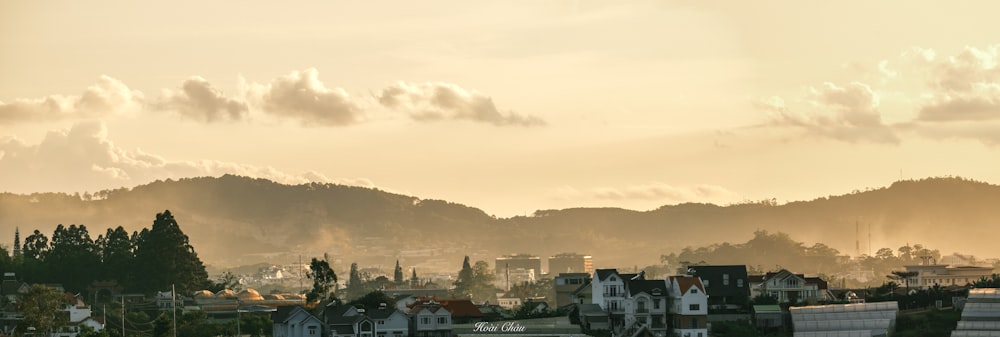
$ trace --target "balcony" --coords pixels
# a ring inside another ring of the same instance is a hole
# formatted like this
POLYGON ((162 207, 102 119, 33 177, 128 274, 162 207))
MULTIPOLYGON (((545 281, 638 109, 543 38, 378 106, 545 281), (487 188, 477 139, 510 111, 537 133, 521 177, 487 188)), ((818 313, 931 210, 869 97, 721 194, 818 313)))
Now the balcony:
POLYGON ((636 313, 641 314, 646 314, 650 312, 651 311, 647 308, 637 308, 636 311, 636 313))

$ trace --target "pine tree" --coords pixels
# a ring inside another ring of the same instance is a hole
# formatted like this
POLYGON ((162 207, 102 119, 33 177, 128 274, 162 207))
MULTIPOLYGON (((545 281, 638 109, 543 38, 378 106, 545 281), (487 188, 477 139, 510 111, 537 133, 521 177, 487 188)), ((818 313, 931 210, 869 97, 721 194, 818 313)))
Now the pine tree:
POLYGON ((473 268, 470 264, 470 260, 468 256, 465 256, 462 268, 459 272, 456 280, 454 283, 453 296, 457 298, 471 298, 472 294, 474 278, 473 268))
POLYGON ((404 276, 403 271, 400 265, 399 260, 396 260, 396 263, 394 273, 394 278, 393 280, 396 285, 400 285, 403 284, 404 280, 404 276))
POLYGON ((190 244, 187 236, 182 231, 171 213, 167 210, 157 215, 151 229, 138 235, 138 244, 136 250, 135 269, 140 272, 137 276, 138 282, 133 286, 146 293, 169 289, 174 285, 179 293, 189 293, 206 288, 211 284, 203 264, 190 244))

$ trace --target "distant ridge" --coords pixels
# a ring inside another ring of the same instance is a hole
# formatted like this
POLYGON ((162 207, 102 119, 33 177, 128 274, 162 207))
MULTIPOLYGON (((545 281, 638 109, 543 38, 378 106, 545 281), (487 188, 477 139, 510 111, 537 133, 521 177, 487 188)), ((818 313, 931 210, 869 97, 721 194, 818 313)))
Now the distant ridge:
POLYGON ((889 186, 779 205, 770 200, 724 206, 690 203, 663 206, 652 211, 635 211, 617 208, 578 208, 536 211, 534 215, 497 219, 476 208, 440 200, 426 200, 369 188, 327 184, 284 185, 263 179, 228 175, 153 182, 131 188, 99 192, 92 200, 61 193, 12 194, 0 192, 0 242, 11 247, 15 225, 23 232, 38 229, 49 236, 57 224, 86 224, 95 240, 108 227, 121 225, 130 231, 148 225, 155 213, 169 208, 207 264, 232 265, 270 261, 289 262, 298 255, 315 256, 326 252, 346 262, 386 266, 399 256, 407 264, 457 269, 464 255, 489 261, 502 254, 525 252, 545 256, 565 251, 592 254, 598 266, 638 267, 656 263, 660 255, 690 246, 747 241, 756 229, 786 232, 799 241, 822 242, 847 254, 855 253, 855 223, 870 227, 874 251, 882 247, 897 248, 907 242, 921 242, 947 253, 959 251, 986 258, 1000 256, 995 229, 1000 222, 1000 186, 954 177, 896 181, 889 186), (3 241, 2 233, 9 233, 10 239, 3 241))

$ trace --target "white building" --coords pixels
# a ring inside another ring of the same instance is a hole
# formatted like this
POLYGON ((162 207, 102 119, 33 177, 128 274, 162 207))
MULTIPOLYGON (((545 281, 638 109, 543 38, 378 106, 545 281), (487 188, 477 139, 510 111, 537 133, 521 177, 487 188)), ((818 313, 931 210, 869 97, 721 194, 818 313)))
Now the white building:
POLYGON ((411 330, 413 333, 413 337, 451 337, 452 333, 452 326, 451 313, 437 302, 431 301, 426 303, 414 305, 410 310, 409 315, 411 319, 411 330))
POLYGON ((301 306, 293 306, 289 307, 279 307, 272 317, 273 321, 273 337, 321 337, 323 332, 323 327, 324 323, 318 318, 310 313, 301 306))
POLYGON ((626 284, 627 298, 624 303, 625 311, 625 328, 626 335, 632 335, 639 330, 645 330, 656 336, 666 336, 667 330, 668 296, 667 284, 665 280, 629 279, 626 284))
POLYGON ((775 272, 770 272, 764 275, 753 275, 749 277, 750 281, 751 297, 756 297, 761 295, 765 295, 773 297, 777 299, 779 303, 796 303, 802 301, 825 301, 832 298, 828 291, 828 286, 827 282, 817 277, 806 277, 802 274, 795 274, 785 269, 775 272))
POLYGON ((619 274, 616 269, 596 269, 591 281, 592 295, 592 304, 596 304, 600 306, 602 310, 608 313, 610 317, 609 324, 613 330, 618 330, 625 327, 625 312, 624 304, 627 294, 625 290, 625 281, 632 278, 637 274, 619 274))
POLYGON ((992 267, 968 266, 952 266, 940 264, 926 264, 922 265, 911 265, 905 266, 907 272, 916 272, 915 276, 909 277, 909 287, 927 289, 935 285, 944 286, 965 286, 969 285, 983 277, 990 278, 994 271, 992 267))
POLYGON ((708 337, 707 321, 708 309, 708 297, 700 277, 686 276, 670 276, 665 280, 672 305, 669 310, 673 317, 673 330, 676 336, 683 337, 708 337))

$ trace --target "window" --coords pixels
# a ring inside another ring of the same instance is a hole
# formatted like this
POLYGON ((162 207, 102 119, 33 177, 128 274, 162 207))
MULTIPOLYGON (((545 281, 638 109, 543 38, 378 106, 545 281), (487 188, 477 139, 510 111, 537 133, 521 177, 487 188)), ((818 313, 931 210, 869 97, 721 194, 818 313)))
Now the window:
POLYGON ((661 303, 662 302, 658 299, 654 299, 653 302, 653 308, 656 309, 660 309, 661 303))
POLYGON ((700 304, 690 304, 689 306, 689 310, 695 311, 700 310, 700 304))
POLYGON ((729 279, 729 274, 723 274, 723 284, 724 286, 728 286, 730 284, 729 279))
POLYGON ((437 322, 439 324, 447 324, 448 322, 448 318, 446 317, 438 317, 437 322))
POLYGON ((709 282, 711 281, 707 280, 703 280, 703 283, 705 287, 709 287, 709 282))
POLYGON ((690 328, 698 328, 699 323, 697 318, 692 318, 690 324, 690 328))
POLYGON ((385 323, 385 321, 383 320, 379 320, 378 319, 377 324, 382 325, 386 324, 385 323))
POLYGON ((317 327, 315 326, 308 326, 308 335, 312 336, 316 335, 317 331, 317 327))
POLYGON ((431 323, 431 321, 429 317, 422 317, 421 319, 421 323, 426 325, 431 323))
POLYGON ((742 288, 743 286, 744 288, 744 280, 742 279, 738 279, 737 282, 737 286, 742 288))
POLYGON ((699 293, 698 292, 698 289, 696 288, 692 288, 690 291, 690 293, 695 294, 699 293))

